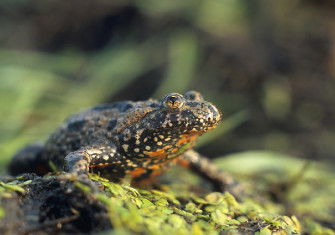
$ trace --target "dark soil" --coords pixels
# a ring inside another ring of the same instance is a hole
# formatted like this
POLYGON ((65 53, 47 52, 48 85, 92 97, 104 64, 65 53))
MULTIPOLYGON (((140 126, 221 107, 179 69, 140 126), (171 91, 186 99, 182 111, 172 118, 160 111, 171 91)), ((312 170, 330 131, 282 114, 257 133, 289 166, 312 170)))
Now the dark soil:
POLYGON ((1 203, 5 212, 5 216, 0 223, 0 234, 53 234, 76 233, 90 233, 105 230, 111 228, 111 224, 104 206, 91 195, 74 186, 73 182, 65 180, 60 180, 53 177, 46 177, 42 178, 31 174, 26 174, 21 181, 33 180, 31 183, 24 187, 26 191, 24 194, 13 192, 7 197, 2 198, 1 203))

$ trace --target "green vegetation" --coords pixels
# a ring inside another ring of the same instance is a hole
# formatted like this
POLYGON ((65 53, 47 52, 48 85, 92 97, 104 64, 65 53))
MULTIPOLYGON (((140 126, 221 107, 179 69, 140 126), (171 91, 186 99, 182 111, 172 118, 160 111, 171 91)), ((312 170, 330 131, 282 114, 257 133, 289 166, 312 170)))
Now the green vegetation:
MULTIPOLYGON (((241 181, 245 192, 241 197, 241 201, 237 201, 230 193, 211 192, 203 188, 205 182, 187 170, 179 168, 171 169, 161 180, 169 183, 160 185, 158 189, 142 189, 130 187, 127 183, 120 184, 112 183, 107 180, 96 175, 91 175, 91 179, 103 185, 103 191, 92 192, 91 188, 79 182, 74 182, 74 185, 90 197, 99 202, 105 207, 112 226, 113 234, 172 234, 218 234, 221 230, 231 234, 299 234, 303 233, 312 234, 334 234, 334 231, 323 225, 332 223, 335 219, 333 212, 335 203, 334 186, 334 173, 321 164, 315 164, 306 166, 303 161, 269 152, 247 152, 239 155, 216 160, 218 164, 230 169, 237 169, 237 166, 243 166, 233 174, 241 181)), ((32 184, 32 180, 26 181, 23 177, 16 180, 0 184, 0 197, 17 198, 10 195, 17 194, 23 197, 26 192, 25 188, 32 184)), ((1 217, 5 216, 7 212, 1 209, 1 217)), ((45 180, 55 178, 48 176, 45 180)))

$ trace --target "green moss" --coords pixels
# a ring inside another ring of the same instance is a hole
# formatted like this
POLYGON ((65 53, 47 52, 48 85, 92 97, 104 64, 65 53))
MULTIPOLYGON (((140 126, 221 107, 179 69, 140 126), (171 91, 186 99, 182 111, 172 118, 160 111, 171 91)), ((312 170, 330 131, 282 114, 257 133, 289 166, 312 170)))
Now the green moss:
MULTIPOLYGON (((301 193, 312 192, 320 182, 316 185, 308 183, 312 180, 325 180, 324 176, 330 177, 331 173, 318 165, 320 173, 315 167, 304 167, 303 162, 296 162, 297 160, 285 158, 286 165, 290 167, 289 160, 296 165, 289 170, 282 166, 280 171, 271 171, 266 174, 261 170, 249 172, 240 171, 236 176, 244 183, 246 194, 242 196, 242 201, 237 201, 230 193, 209 192, 205 193, 192 190, 192 185, 197 184, 202 186, 203 182, 191 173, 179 168, 173 169, 164 177, 165 181, 172 182, 167 185, 162 185, 160 190, 135 189, 126 184, 122 185, 113 183, 96 175, 91 175, 92 179, 98 181, 105 186, 105 193, 96 195, 98 199, 106 205, 115 231, 125 234, 137 233, 154 234, 187 234, 191 231, 195 234, 216 234, 222 231, 232 233, 236 232, 262 234, 298 234, 303 232, 311 234, 333 234, 332 230, 314 222, 321 218, 326 222, 333 218, 330 211, 323 211, 326 201, 331 199, 332 193, 325 197, 327 193, 327 188, 318 192, 325 201, 313 206, 315 212, 313 216, 303 214, 311 209, 300 206, 304 203, 308 202, 312 204, 317 201, 319 197, 310 198, 305 194, 304 198, 299 197, 301 193), (274 195, 281 190, 280 195, 274 195), (186 178, 189 182, 182 182, 186 178), (286 177, 281 176, 284 172, 286 177)), ((254 158, 255 162, 266 164, 260 159, 254 158)), ((243 164, 243 159, 236 159, 237 164, 243 164)), ((228 157, 229 164, 220 164, 228 166, 233 164, 228 157)), ((272 166, 278 168, 277 163, 272 166)), ((267 157, 263 161, 268 162, 267 157)))
MULTIPOLYGON (((206 185, 204 181, 187 170, 175 167, 165 174, 161 180, 168 184, 156 185, 155 189, 132 188, 127 181, 122 184, 113 183, 97 175, 90 175, 91 179, 100 183, 102 191, 93 190, 88 186, 79 182, 62 182, 63 187, 70 187, 64 191, 73 190, 72 185, 75 189, 88 197, 77 196, 79 201, 82 198, 88 198, 92 202, 97 202, 106 208, 107 221, 110 220, 113 234, 191 234, 217 234, 223 232, 230 234, 256 234, 260 235, 273 234, 334 234, 333 230, 325 225, 331 225, 334 220, 334 192, 333 184, 335 177, 331 169, 319 164, 307 165, 297 160, 281 156, 286 165, 281 165, 276 161, 277 157, 272 159, 270 153, 262 160, 262 153, 248 153, 261 168, 257 168, 250 164, 248 168, 239 167, 248 164, 249 157, 243 157, 234 156, 233 160, 229 158, 219 160, 216 164, 221 165, 234 172, 234 177, 238 179, 244 188, 244 194, 240 195, 242 200, 237 200, 229 193, 212 192, 206 185)), ((19 176, 17 179, 4 183, 0 182, 0 198, 12 197, 13 195, 24 196, 34 180, 27 180, 19 176)), ((57 176, 45 176, 41 182, 57 181, 57 176)), ((0 208, 0 218, 6 215, 7 211, 0 208)), ((39 183, 41 188, 47 183, 39 183)), ((6 208, 4 203, 2 208, 6 208)))
POLYGON ((111 220, 115 231, 121 232, 127 234, 135 232, 149 234, 189 234, 190 230, 198 234, 216 234, 221 231, 250 231, 250 225, 255 223, 261 228, 266 228, 272 231, 299 232, 301 228, 291 218, 278 215, 265 215, 266 211, 255 211, 254 207, 250 207, 248 203, 243 202, 239 203, 235 199, 231 194, 227 193, 222 194, 217 192, 205 194, 202 198, 190 192, 188 197, 184 193, 180 194, 171 187, 170 191, 146 190, 143 189, 137 190, 126 185, 121 185, 110 182, 96 175, 91 175, 92 179, 101 182, 105 187, 105 193, 100 193, 96 195, 97 199, 106 205, 111 220))

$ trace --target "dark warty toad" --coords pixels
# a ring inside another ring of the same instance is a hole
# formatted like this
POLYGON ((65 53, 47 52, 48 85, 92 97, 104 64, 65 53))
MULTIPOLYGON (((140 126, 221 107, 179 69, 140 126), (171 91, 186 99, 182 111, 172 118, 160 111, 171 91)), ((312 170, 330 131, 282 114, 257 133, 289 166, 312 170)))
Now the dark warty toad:
POLYGON ((199 92, 190 91, 182 95, 175 93, 168 94, 161 100, 152 99, 136 102, 126 101, 97 106, 72 116, 57 130, 52 134, 44 144, 33 144, 24 148, 15 155, 9 166, 9 172, 14 175, 31 172, 41 175, 51 172, 50 161, 59 168, 78 176, 86 175, 90 172, 96 173, 117 183, 127 175, 131 178, 134 185, 152 183, 154 178, 174 163, 179 164, 192 170, 213 183, 217 190, 225 190, 228 186, 233 184, 233 180, 220 172, 210 161, 203 157, 192 149, 198 137, 217 126, 221 119, 221 112, 212 104, 204 100, 199 92))

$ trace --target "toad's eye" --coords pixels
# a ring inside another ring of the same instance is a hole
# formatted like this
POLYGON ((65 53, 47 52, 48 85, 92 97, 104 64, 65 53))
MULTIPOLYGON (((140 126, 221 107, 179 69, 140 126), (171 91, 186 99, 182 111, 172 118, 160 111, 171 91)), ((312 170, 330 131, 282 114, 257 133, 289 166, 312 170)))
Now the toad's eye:
POLYGON ((163 104, 168 108, 175 109, 181 108, 184 104, 184 100, 183 96, 177 93, 172 93, 167 95, 166 95, 163 100, 163 104))

